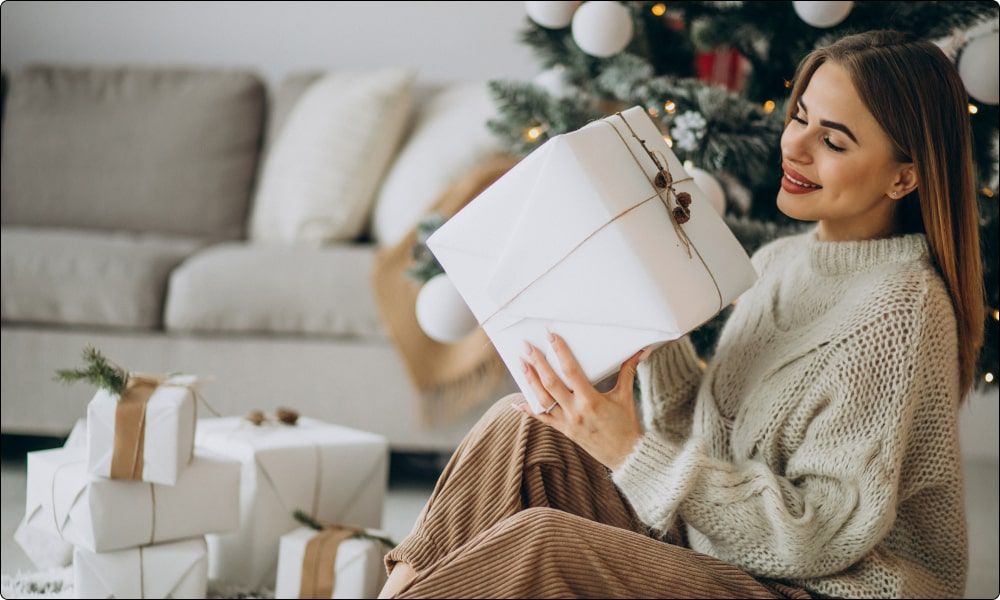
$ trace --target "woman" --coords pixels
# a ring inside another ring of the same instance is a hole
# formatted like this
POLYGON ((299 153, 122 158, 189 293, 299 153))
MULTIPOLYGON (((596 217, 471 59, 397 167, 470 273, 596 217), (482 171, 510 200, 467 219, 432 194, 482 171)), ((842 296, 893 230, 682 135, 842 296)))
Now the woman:
POLYGON ((564 384, 536 349, 529 352, 524 366, 534 389, 553 409, 534 415, 518 393, 503 398, 484 415, 452 456, 410 535, 384 558, 390 576, 381 597, 581 596, 594 597, 962 597, 968 561, 962 466, 957 437, 957 407, 971 385, 982 340, 985 312, 966 93, 953 65, 935 45, 891 30, 852 35, 807 56, 798 68, 781 138, 782 186, 776 201, 783 213, 817 227, 770 242, 751 257, 761 278, 744 294, 722 332, 714 355, 704 374, 688 335, 623 363, 615 389, 602 394, 583 377, 569 347, 557 336, 550 341, 568 381, 564 384), (641 419, 633 402, 632 383, 638 368, 641 419))

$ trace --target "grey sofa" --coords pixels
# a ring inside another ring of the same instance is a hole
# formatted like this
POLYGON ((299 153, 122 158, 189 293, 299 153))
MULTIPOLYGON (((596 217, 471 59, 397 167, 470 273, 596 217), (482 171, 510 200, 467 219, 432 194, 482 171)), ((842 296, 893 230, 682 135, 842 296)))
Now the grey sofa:
MULTIPOLYGON (((368 229, 352 242, 318 247, 259 245, 247 241, 247 221, 261 161, 292 106, 318 73, 290 76, 272 93, 254 72, 224 69, 107 66, 83 67, 40 65, 5 73, 2 151, 2 352, 2 432, 65 435, 80 416, 93 392, 84 385, 68 387, 52 382, 55 369, 79 365, 82 347, 92 344, 131 369, 142 371, 186 371, 215 378, 203 391, 211 406, 226 415, 290 405, 307 415, 385 435, 395 450, 451 451, 482 411, 444 427, 424 430, 417 421, 417 396, 377 313, 370 282, 373 259, 379 247, 368 229)), ((418 83, 412 120, 419 118, 421 103, 443 87, 418 83)), ((483 410, 496 398, 517 389, 510 378, 481 401, 483 410)))

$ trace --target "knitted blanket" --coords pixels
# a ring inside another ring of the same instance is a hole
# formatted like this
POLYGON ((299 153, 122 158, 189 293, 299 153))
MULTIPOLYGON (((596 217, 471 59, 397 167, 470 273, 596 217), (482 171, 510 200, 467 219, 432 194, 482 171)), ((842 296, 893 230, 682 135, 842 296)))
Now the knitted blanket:
MULTIPOLYGON (((416 319, 415 304, 421 286, 406 276, 406 270, 412 265, 412 249, 418 237, 415 225, 406 236, 395 245, 384 248, 377 253, 372 273, 372 284, 381 319, 400 355, 418 394, 420 425, 426 428, 443 426, 453 422, 484 401, 492 398, 492 393, 508 371, 482 327, 477 327, 464 338, 450 344, 437 342, 425 334, 416 319)), ((481 163, 450 186, 430 209, 448 219, 516 164, 519 158, 508 155, 497 155, 481 163)))

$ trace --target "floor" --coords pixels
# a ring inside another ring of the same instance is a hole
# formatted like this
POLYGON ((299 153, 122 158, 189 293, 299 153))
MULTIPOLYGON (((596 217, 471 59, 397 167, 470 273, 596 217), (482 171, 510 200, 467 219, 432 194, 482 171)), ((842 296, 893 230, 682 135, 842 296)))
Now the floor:
MULTIPOLYGON (((998 581, 998 561, 1000 522, 998 486, 1000 482, 1000 468, 994 460, 969 460, 965 463, 970 546, 970 574, 965 598, 996 598, 1000 592, 998 581)), ((13 539, 13 534, 23 514, 25 486, 24 452, 61 445, 61 440, 46 438, 12 438, 4 435, 0 477, 0 515, 2 519, 0 530, 0 572, 7 574, 34 568, 13 539)), ((442 457, 434 455, 406 455, 393 453, 391 462, 389 488, 385 498, 383 528, 399 541, 408 533, 432 491, 437 477, 444 465, 442 457)))

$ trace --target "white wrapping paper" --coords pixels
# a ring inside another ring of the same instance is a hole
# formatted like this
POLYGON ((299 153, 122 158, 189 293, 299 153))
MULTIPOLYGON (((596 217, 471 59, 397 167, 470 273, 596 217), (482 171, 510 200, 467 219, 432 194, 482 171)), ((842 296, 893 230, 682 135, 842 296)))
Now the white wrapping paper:
MULTIPOLYGON (((72 562, 73 546, 58 536, 36 527, 32 527, 27 524, 27 514, 22 519, 14 535, 15 540, 35 566, 40 569, 44 569, 69 566, 72 562)), ((66 440, 63 448, 84 448, 86 444, 86 419, 81 418, 77 421, 66 440)))
POLYGON ((97 554, 81 548, 75 548, 73 564, 74 582, 74 593, 76 598, 140 598, 151 599, 174 598, 205 598, 207 589, 207 547, 203 536, 179 541, 163 543, 97 554))
MULTIPOLYGON (((182 470, 190 462, 194 432, 196 408, 194 394, 182 384, 195 384, 196 378, 190 375, 179 375, 170 378, 156 388, 148 400, 146 408, 143 454, 142 481, 174 485, 182 470)), ((87 429, 88 468, 91 473, 104 477, 110 477, 114 445, 116 412, 118 397, 100 388, 88 405, 87 416, 89 425, 87 429)))
POLYGON ((86 451, 76 447, 28 453, 27 467, 26 516, 28 525, 94 552, 102 552, 201 535, 208 532, 233 531, 239 524, 239 497, 240 463, 199 451, 173 487, 143 482, 110 480, 92 475, 86 471, 86 451))
POLYGON ((274 586, 280 536, 301 526, 291 515, 298 508, 320 521, 362 527, 380 527, 388 470, 388 442, 382 436, 302 417, 295 426, 271 423, 256 426, 240 417, 199 419, 196 435, 196 445, 243 462, 240 527, 235 533, 208 536, 210 580, 252 586, 274 586))
MULTIPOLYGON (((335 574, 332 598, 376 598, 387 580, 383 559, 384 555, 391 550, 379 542, 363 538, 351 538, 340 543, 337 552, 336 563, 333 567, 335 574)), ((307 543, 320 532, 308 527, 301 527, 280 537, 280 543, 275 598, 299 598, 302 567, 307 543)), ((367 530, 374 535, 389 537, 385 531, 367 530)))
POLYGON ((543 352, 557 374, 566 382, 559 361, 547 342, 547 327, 564 338, 592 384, 617 372, 622 362, 641 349, 650 350, 680 337, 714 317, 754 284, 758 276, 748 255, 665 142, 660 131, 641 106, 623 111, 622 116, 612 115, 546 141, 433 233, 426 242, 495 346, 535 413, 543 409, 519 364, 526 339, 543 352), (629 130, 629 126, 673 176, 675 191, 691 194, 690 221, 676 225, 671 212, 678 202, 652 185, 659 168, 629 130))

